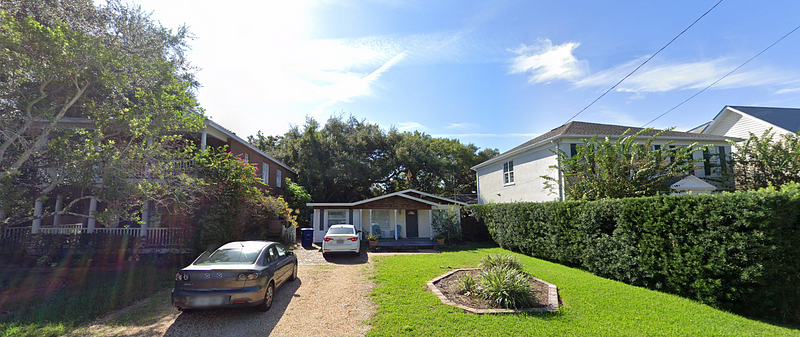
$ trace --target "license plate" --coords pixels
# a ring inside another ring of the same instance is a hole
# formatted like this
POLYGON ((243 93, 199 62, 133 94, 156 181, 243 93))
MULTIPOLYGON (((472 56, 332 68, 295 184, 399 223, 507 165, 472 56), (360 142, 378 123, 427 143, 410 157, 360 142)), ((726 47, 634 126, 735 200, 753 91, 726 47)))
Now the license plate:
POLYGON ((336 242, 338 244, 343 244, 344 242, 344 240, 342 239, 337 239, 336 242))
POLYGON ((211 306, 222 305, 224 300, 225 299, 221 296, 206 296, 202 297, 196 297, 193 302, 194 305, 199 306, 211 306))

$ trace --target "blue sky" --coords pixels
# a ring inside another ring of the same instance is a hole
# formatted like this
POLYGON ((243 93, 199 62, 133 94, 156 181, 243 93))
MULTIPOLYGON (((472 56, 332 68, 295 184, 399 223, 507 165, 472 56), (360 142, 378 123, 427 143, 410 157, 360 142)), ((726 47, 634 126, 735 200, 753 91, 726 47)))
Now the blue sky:
MULTIPOLYGON (((188 57, 199 69, 199 101, 212 119, 244 137, 258 132, 276 135, 312 116, 322 122, 335 113, 350 114, 389 129, 391 125, 402 131, 418 131, 504 151, 562 124, 678 34, 719 0, 671 1, 415 1, 363 0, 325 1, 236 1, 230 2, 187 0, 134 0, 165 26, 173 28, 185 23, 195 35, 188 57)), ((575 119, 580 121, 641 126, 732 70, 800 24, 800 2, 793 0, 726 0, 620 86, 575 119)), ((799 30, 723 81, 649 126, 658 128, 673 127, 684 131, 712 119, 725 105, 800 107, 800 34, 799 30)))

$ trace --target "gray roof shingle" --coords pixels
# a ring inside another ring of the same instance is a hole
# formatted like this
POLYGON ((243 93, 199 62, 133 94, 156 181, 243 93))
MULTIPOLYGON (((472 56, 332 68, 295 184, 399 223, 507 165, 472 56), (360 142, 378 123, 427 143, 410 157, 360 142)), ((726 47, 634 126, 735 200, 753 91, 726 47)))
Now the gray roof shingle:
POLYGON ((795 133, 800 129, 800 108, 787 108, 765 107, 743 106, 729 106, 729 107, 757 118, 765 121, 769 123, 795 133))
MULTIPOLYGON (((633 135, 643 128, 615 125, 573 121, 558 127, 554 129, 505 152, 499 156, 501 156, 555 137, 569 135, 590 137, 595 135, 604 136, 618 136, 630 129, 627 135, 633 135)), ((727 138, 720 136, 714 136, 703 134, 675 131, 667 131, 661 136, 672 138, 700 138, 705 139, 714 138, 718 138, 723 141, 727 138)), ((642 134, 646 136, 651 136, 662 130, 650 130, 642 134)))

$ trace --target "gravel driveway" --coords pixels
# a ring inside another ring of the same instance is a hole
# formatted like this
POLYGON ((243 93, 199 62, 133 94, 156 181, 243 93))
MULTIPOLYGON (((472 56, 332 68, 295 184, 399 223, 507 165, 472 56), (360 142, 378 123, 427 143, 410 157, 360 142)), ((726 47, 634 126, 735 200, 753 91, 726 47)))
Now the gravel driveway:
POLYGON ((259 336, 265 335, 280 336, 314 335, 323 336, 363 336, 369 328, 368 321, 377 308, 369 298, 374 284, 368 279, 373 269, 367 253, 363 252, 358 256, 336 256, 325 259, 317 249, 307 250, 299 246, 294 250, 299 259, 298 279, 293 282, 287 282, 277 290, 272 307, 269 312, 264 313, 249 309, 210 310, 180 313, 169 307, 169 292, 159 294, 149 304, 145 301, 101 319, 89 326, 73 332, 75 336, 259 336), (127 316, 134 316, 134 319, 123 319, 127 316), (136 314, 137 310, 144 313, 136 314))

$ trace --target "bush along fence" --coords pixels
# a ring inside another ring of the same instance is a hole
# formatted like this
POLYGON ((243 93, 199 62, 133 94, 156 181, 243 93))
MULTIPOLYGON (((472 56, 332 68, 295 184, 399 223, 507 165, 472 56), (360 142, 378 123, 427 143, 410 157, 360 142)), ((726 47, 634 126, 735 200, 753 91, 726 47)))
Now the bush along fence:
POLYGON ((674 195, 595 201, 491 204, 468 206, 472 213, 487 225, 494 241, 504 248, 551 261, 584 269, 597 275, 635 285, 680 295, 717 307, 746 315, 800 323, 800 185, 790 184, 777 189, 707 195, 674 195))

